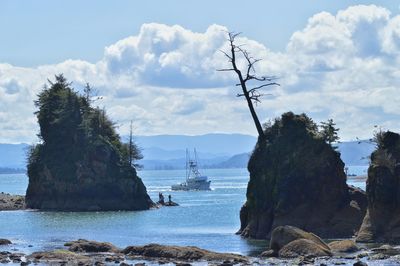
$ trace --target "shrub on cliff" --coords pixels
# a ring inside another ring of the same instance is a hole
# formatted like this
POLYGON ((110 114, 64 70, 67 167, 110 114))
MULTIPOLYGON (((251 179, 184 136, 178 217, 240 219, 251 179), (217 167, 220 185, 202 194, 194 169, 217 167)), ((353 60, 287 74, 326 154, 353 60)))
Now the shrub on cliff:
MULTIPOLYGON (((39 109, 36 113, 40 128, 39 136, 41 143, 31 147, 28 157, 28 166, 29 184, 27 192, 27 206, 32 208, 85 210, 94 209, 144 209, 149 208, 151 201, 141 180, 137 177, 136 172, 129 159, 128 145, 122 143, 119 136, 116 132, 113 123, 101 109, 92 107, 88 98, 78 94, 62 75, 58 75, 55 83, 50 82, 50 87, 46 87, 39 95, 35 104, 39 109)), ((139 149, 134 145, 130 145, 134 149, 139 149)))
POLYGON ((348 188, 344 171, 344 164, 340 158, 340 154, 327 142, 315 123, 306 114, 296 115, 290 112, 284 114, 272 124, 267 126, 264 131, 266 141, 259 139, 248 163, 248 169, 250 173, 250 179, 247 190, 247 200, 241 211, 241 226, 240 233, 245 236, 260 238, 268 238, 271 231, 279 225, 293 225, 305 230, 313 232, 324 237, 328 236, 337 237, 351 236, 358 228, 365 212, 366 201, 363 192, 348 188), (356 194, 360 197, 360 202, 352 198, 356 194))

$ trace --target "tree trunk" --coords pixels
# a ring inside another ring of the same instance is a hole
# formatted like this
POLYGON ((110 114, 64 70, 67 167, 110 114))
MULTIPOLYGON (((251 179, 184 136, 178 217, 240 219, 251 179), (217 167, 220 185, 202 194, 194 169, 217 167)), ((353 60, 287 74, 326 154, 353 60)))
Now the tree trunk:
MULTIPOLYGON (((246 99, 250 112, 256 127, 259 137, 260 138, 264 139, 265 135, 260 122, 254 108, 254 106, 248 91, 247 90, 246 84, 244 80, 243 79, 241 72, 238 70, 236 72, 238 75, 243 92, 244 95, 246 99)), ((237 69, 235 63, 234 67, 237 69)))

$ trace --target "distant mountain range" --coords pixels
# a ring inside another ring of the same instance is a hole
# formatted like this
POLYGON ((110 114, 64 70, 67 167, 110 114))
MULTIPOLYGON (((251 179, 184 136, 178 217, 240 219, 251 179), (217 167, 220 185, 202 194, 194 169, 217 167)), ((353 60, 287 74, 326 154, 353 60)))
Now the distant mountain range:
MULTIPOLYGON (((185 167, 186 147, 192 151, 196 147, 199 159, 199 163, 202 168, 240 168, 247 167, 249 156, 256 142, 256 137, 247 135, 235 134, 209 134, 197 136, 173 135, 143 136, 138 136, 134 139, 141 148, 145 159, 138 162, 146 169, 181 169, 185 167)), ((0 172, 22 172, 26 166, 26 156, 27 144, 0 144, 0 172)), ((341 156, 346 165, 368 165, 368 157, 374 149, 373 145, 367 142, 361 142, 353 141, 349 142, 338 143, 338 148, 341 153, 341 156)))
POLYGON ((0 144, 0 168, 25 168, 26 166, 26 153, 28 146, 28 144, 0 144))
MULTIPOLYGON (((175 152, 183 150, 196 148, 201 155, 218 156, 232 156, 241 153, 251 151, 257 139, 253 136, 240 134, 208 134, 204 135, 191 136, 181 135, 167 135, 145 136, 139 136, 135 138, 140 147, 144 148, 144 153, 151 152, 153 148, 164 150, 170 152, 175 152)), ((150 153, 151 156, 161 156, 161 153, 157 154, 150 153)), ((160 153, 160 150, 156 151, 160 153)))

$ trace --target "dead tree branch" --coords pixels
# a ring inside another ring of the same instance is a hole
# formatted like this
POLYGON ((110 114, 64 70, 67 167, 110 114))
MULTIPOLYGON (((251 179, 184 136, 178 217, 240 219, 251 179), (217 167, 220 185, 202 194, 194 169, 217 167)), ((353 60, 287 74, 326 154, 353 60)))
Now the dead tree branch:
POLYGON ((254 65, 262 59, 256 59, 251 56, 247 50, 243 49, 243 45, 237 45, 235 42, 236 37, 241 34, 239 33, 228 32, 228 40, 230 47, 229 52, 221 51, 228 59, 228 62, 233 66, 230 68, 225 68, 216 70, 223 72, 227 71, 231 71, 235 72, 240 82, 234 85, 242 87, 242 93, 239 93, 235 96, 240 97, 245 97, 252 117, 256 127, 259 137, 265 138, 263 130, 260 122, 254 108, 254 104, 261 103, 260 98, 265 95, 258 90, 270 86, 279 86, 281 85, 274 81, 276 77, 257 76, 254 65), (237 64, 237 59, 239 55, 244 58, 247 65, 245 70, 243 71, 239 68, 237 64), (261 82, 261 84, 252 88, 248 89, 248 81, 261 82))

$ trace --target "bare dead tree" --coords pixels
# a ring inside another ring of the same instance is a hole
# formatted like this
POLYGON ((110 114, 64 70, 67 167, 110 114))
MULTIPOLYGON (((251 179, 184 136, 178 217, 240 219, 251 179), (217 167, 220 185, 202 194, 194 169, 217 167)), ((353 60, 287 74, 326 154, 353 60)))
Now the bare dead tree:
POLYGON ((235 42, 236 37, 241 34, 239 33, 228 32, 228 39, 230 46, 230 52, 221 51, 228 59, 231 64, 231 68, 219 69, 217 71, 232 71, 236 73, 240 82, 235 85, 241 87, 243 93, 238 93, 236 97, 245 97, 252 117, 257 130, 258 134, 260 138, 265 138, 262 126, 255 111, 254 104, 261 103, 260 98, 266 94, 259 92, 262 88, 275 85, 279 86, 279 84, 273 81, 277 78, 273 77, 261 76, 257 76, 254 66, 257 62, 261 61, 261 59, 255 59, 250 55, 248 51, 242 48, 243 45, 237 45, 235 42), (247 64, 245 71, 238 68, 237 62, 238 56, 243 56, 247 64), (259 82, 260 83, 256 86, 248 88, 248 82, 255 82, 259 82))

